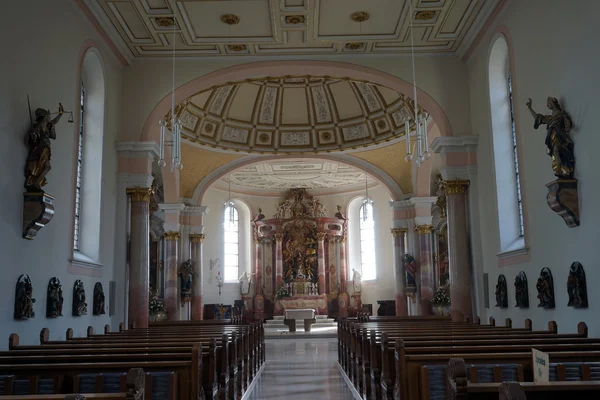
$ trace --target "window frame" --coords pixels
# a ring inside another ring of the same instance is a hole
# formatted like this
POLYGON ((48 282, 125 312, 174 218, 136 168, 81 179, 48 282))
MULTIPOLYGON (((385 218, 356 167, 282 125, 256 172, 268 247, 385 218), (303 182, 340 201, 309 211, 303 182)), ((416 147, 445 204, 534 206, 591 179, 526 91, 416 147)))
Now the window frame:
POLYGON ((84 117, 85 111, 85 87, 83 81, 80 81, 80 100, 79 129, 77 149, 77 163, 75 181, 75 209, 74 220, 73 251, 76 252, 80 252, 80 229, 81 223, 80 219, 81 207, 81 194, 82 180, 83 158, 83 139, 85 127, 84 117))

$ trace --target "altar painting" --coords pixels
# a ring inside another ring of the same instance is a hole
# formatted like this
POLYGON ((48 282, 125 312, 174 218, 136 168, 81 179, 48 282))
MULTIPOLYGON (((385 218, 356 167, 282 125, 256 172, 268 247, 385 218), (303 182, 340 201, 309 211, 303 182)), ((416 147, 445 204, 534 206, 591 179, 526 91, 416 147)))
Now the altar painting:
POLYGON ((318 274, 318 260, 317 249, 316 224, 303 220, 294 220, 285 226, 284 236, 282 245, 283 249, 284 273, 284 278, 285 282, 290 282, 303 279, 311 282, 315 281, 318 274))

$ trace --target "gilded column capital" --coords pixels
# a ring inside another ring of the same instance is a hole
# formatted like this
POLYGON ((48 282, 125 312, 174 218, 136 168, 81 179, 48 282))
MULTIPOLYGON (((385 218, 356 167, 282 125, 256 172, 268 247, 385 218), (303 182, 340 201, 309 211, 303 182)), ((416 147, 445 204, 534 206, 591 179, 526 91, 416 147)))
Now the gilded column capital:
POLYGON ((131 197, 132 202, 145 202, 149 203, 151 199, 153 192, 152 188, 146 187, 136 187, 132 188, 126 188, 126 194, 131 197))
POLYGON ((284 236, 282 232, 278 232, 274 234, 275 240, 278 242, 282 242, 283 238, 283 236, 284 236))
POLYGON ((163 237, 168 241, 176 241, 180 239, 180 232, 176 231, 168 231, 163 234, 163 237))
POLYGON ((324 241, 325 238, 327 234, 324 232, 317 232, 316 237, 317 235, 317 240, 320 241, 324 241))
POLYGON ((434 232, 434 227, 431 225, 418 225, 416 226, 415 227, 415 231, 419 234, 423 235, 430 234, 434 232))
POLYGON ((205 238, 205 234, 190 234, 189 237, 191 243, 202 243, 205 238))
POLYGON ((404 228, 392 228, 391 231, 393 237, 399 237, 404 234, 408 232, 408 229, 404 228))
POLYGON ((446 195, 459 194, 464 194, 470 184, 470 180, 457 179, 451 180, 445 180, 446 185, 445 192, 446 195))

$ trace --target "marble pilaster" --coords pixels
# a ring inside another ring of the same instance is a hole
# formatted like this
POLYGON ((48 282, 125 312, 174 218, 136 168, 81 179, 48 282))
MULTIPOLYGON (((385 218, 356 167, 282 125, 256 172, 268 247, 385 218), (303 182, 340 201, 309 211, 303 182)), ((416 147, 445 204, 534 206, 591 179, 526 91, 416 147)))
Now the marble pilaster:
POLYGON ((130 254, 129 277, 128 317, 129 327, 133 322, 137 328, 147 328, 149 317, 149 264, 150 260, 149 241, 150 230, 149 225, 149 217, 150 209, 149 205, 151 193, 151 189, 146 187, 138 187, 134 188, 127 188, 126 193, 131 197, 130 236, 130 254))
POLYGON ((347 284, 348 278, 347 273, 346 240, 346 236, 338 236, 339 253, 340 267, 339 265, 340 277, 340 292, 338 296, 339 316, 343 318, 348 316, 348 311, 350 298, 347 292, 347 284))
POLYGON ((419 237, 420 249, 420 293, 421 311, 422 315, 432 315, 432 302, 434 294, 434 281, 433 260, 432 243, 433 225, 417 225, 415 230, 419 237))
POLYGON ((395 306, 396 316, 407 316, 408 312, 407 297, 405 291, 405 275, 406 273, 402 261, 402 259, 405 253, 406 243, 406 233, 409 231, 405 228, 393 228, 391 230, 393 237, 394 245, 393 249, 394 263, 395 297, 395 306))
POLYGON ((179 290, 178 279, 178 269, 179 259, 178 255, 180 235, 179 231, 169 231, 164 233, 165 243, 165 296, 164 301, 168 320, 178 320, 179 318, 178 301, 179 290))
POLYGON ((264 306, 263 283, 263 262, 264 238, 255 238, 255 253, 254 276, 255 293, 253 305, 255 319, 262 320, 264 317, 264 306))
POLYGON ((450 280, 451 315, 453 321, 463 321, 466 315, 472 320, 471 274, 471 259, 469 251, 469 241, 467 221, 467 193, 470 182, 467 180, 455 179, 446 181, 447 216, 450 280))
POLYGON ((327 234, 323 232, 317 232, 318 250, 318 287, 320 295, 325 295, 326 293, 325 272, 326 268, 325 261, 325 251, 324 240, 327 234))
POLYGON ((278 232, 274 234, 276 241, 276 252, 275 256, 276 268, 276 279, 277 291, 279 287, 283 282, 283 260, 282 247, 283 233, 278 232))
POLYGON ((191 258, 194 262, 195 273, 193 283, 193 292, 191 306, 191 320, 203 320, 203 242, 205 238, 205 234, 189 234, 191 258))

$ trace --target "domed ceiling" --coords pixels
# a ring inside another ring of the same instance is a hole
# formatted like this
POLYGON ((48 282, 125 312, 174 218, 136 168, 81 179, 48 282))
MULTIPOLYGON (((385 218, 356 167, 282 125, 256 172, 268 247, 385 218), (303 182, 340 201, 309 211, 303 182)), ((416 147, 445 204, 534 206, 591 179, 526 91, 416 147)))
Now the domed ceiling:
POLYGON ((404 136, 404 119, 413 117, 412 100, 389 88, 369 83, 340 78, 309 76, 305 77, 266 77, 230 83, 197 93, 178 105, 175 111, 183 126, 183 138, 207 147, 251 153, 270 154, 296 154, 341 151, 391 140, 404 136))

